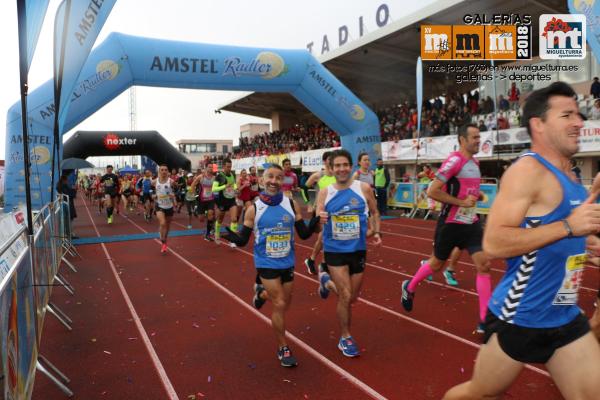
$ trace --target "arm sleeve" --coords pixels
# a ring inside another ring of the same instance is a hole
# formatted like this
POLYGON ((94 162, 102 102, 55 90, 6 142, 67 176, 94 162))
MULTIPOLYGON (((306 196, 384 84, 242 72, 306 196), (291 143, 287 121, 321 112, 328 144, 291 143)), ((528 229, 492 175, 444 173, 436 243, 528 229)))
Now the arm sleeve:
POLYGON ((222 191, 226 188, 227 184, 222 182, 221 176, 220 175, 216 177, 214 183, 213 181, 212 191, 214 192, 218 192, 222 191))
POLYGON ((244 224, 239 234, 233 231, 227 226, 226 229, 228 233, 222 236, 225 240, 229 241, 241 247, 245 246, 248 242, 250 238, 250 234, 252 233, 252 229, 244 224))

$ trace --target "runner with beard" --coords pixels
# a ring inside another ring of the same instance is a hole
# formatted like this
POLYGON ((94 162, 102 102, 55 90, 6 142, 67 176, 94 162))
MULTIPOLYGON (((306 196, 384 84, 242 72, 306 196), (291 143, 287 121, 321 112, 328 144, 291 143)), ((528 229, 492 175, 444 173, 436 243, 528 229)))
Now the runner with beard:
POLYGON ((319 229, 318 218, 313 218, 307 227, 303 219, 298 204, 284 195, 281 190, 284 175, 281 166, 272 163, 263 174, 265 190, 246 212, 242 228, 239 234, 229 229, 227 234, 222 237, 238 246, 245 246, 250 239, 250 235, 254 231, 254 260, 257 271, 256 283, 254 287, 255 295, 253 300, 254 306, 258 309, 268 300, 272 302, 273 308, 271 317, 272 325, 278 344, 277 356, 282 367, 295 367, 297 362, 288 345, 285 335, 285 313, 290 307, 293 285, 295 260, 294 243, 294 227, 299 237, 303 240, 309 238, 315 229, 319 229))

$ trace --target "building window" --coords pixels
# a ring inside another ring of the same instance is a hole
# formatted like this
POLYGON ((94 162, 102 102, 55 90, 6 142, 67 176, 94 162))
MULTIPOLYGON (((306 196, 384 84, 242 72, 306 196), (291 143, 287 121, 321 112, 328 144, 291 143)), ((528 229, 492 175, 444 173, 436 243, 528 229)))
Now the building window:
POLYGON ((223 145, 222 148, 222 152, 225 154, 229 152, 228 145, 223 145))

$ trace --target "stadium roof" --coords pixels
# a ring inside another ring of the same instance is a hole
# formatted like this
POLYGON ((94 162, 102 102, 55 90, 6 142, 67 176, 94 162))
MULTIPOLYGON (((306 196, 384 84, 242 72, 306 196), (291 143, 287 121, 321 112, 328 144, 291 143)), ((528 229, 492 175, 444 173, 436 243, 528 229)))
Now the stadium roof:
MULTIPOLYGON (((489 15, 496 14, 530 14, 535 28, 540 14, 567 14, 567 0, 440 0, 412 14, 403 17, 377 30, 343 46, 335 49, 318 58, 327 68, 362 100, 373 109, 378 109, 407 100, 415 100, 415 79, 416 61, 420 53, 420 39, 419 26, 423 24, 434 25, 463 24, 463 15, 476 13, 489 15)), ((309 121, 317 118, 288 93, 253 93, 236 98, 218 109, 271 119, 274 112, 279 112, 302 121, 309 121)), ((428 97, 460 89, 443 74, 424 74, 424 96, 428 97)), ((533 54, 537 54, 537 27, 532 32, 533 54)), ((476 88, 475 84, 469 86, 461 86, 461 91, 476 88)))

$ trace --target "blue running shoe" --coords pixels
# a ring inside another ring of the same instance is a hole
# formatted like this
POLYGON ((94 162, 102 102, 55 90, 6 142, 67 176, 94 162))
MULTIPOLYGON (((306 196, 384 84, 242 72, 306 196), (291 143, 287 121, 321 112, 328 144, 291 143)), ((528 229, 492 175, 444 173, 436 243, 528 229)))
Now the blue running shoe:
POLYGON ((408 285, 410 281, 411 280, 405 280, 402 284, 402 297, 401 299, 402 305, 405 310, 410 312, 412 310, 413 306, 414 293, 410 292, 408 289, 408 285))
POLYGON ((352 337, 345 338, 341 337, 338 343, 338 349, 342 352, 344 356, 349 357, 356 357, 360 355, 360 352, 356 343, 352 337))
POLYGON ((330 291, 327 289, 326 284, 330 281, 330 277, 328 273, 323 272, 319 274, 319 280, 320 284, 318 290, 319 296, 323 299, 327 299, 328 296, 330 291))
POLYGON ((455 271, 446 269, 443 273, 445 279, 447 284, 451 286, 458 286, 458 282, 455 278, 455 271))
POLYGON ((297 366, 297 361, 294 356, 293 356, 289 347, 285 346, 278 350, 277 354, 279 361, 280 359, 281 366, 286 367, 293 367, 297 366))

